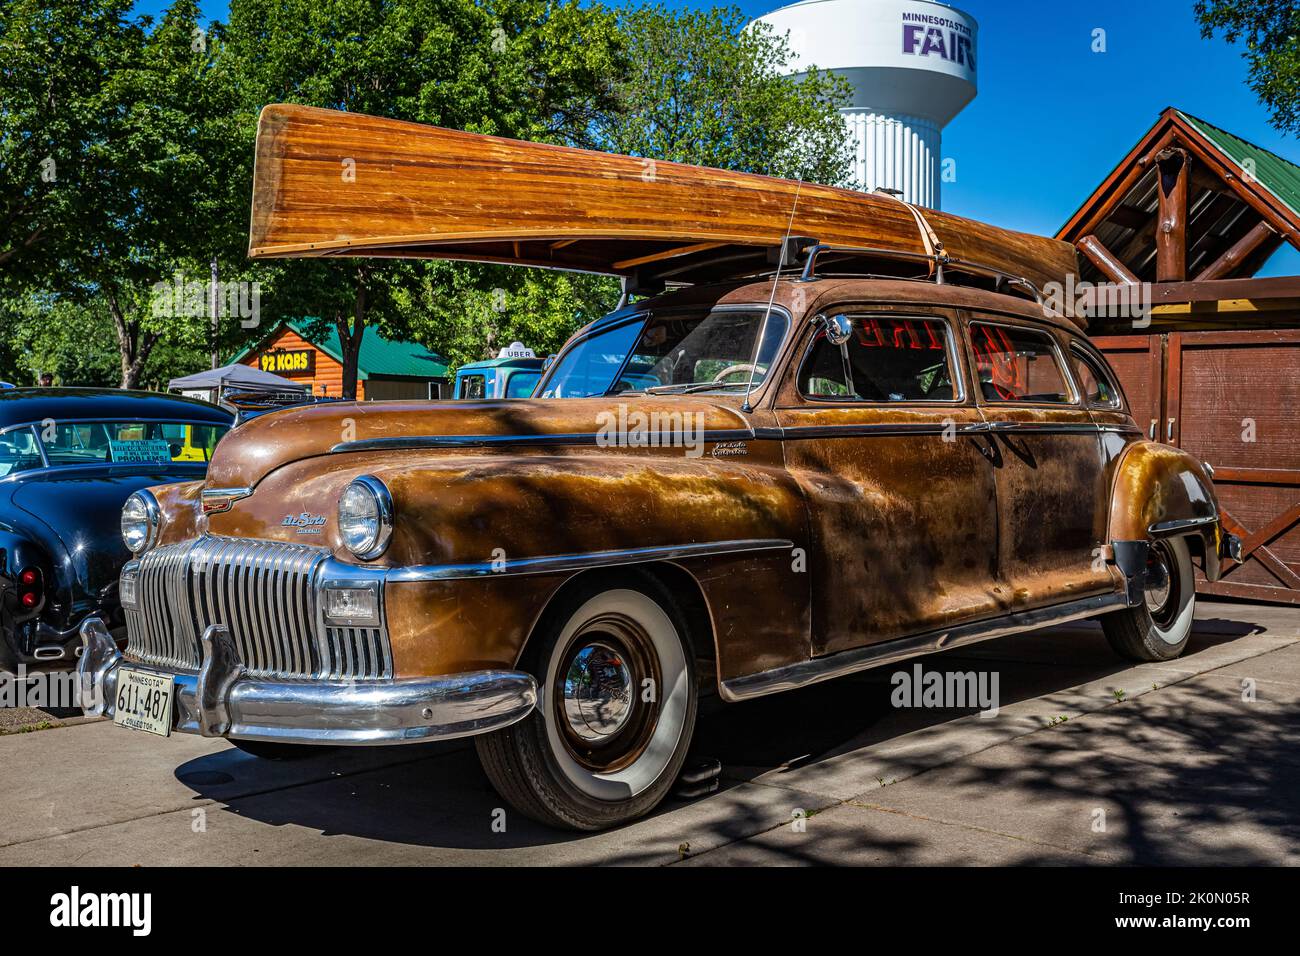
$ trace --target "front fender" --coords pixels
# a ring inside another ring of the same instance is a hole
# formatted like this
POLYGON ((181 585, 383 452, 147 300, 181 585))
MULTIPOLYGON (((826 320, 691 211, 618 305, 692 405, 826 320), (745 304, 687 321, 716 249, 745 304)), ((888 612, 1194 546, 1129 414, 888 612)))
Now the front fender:
POLYGON ((1208 580, 1215 581, 1220 577, 1220 558, 1228 556, 1231 546, 1221 527, 1218 501, 1210 475, 1202 463, 1183 449, 1148 441, 1137 441, 1127 447, 1116 464, 1109 509, 1108 538, 1115 552, 1116 563, 1131 581, 1137 568, 1125 566, 1145 562, 1146 548, 1152 540, 1170 537, 1187 537, 1194 557, 1198 559, 1208 580))
POLYGON ((388 486, 395 506, 393 535, 384 555, 366 564, 395 571, 475 565, 486 572, 444 581, 435 574, 389 580, 385 595, 396 674, 415 676, 514 665, 540 614, 560 587, 590 564, 610 565, 612 552, 732 542, 768 541, 768 548, 679 561, 698 586, 712 620, 719 670, 727 677, 807 658, 808 650, 808 574, 792 572, 802 557, 770 546, 775 540, 807 552, 807 518, 801 490, 783 467, 779 448, 754 442, 743 455, 712 456, 625 451, 424 455, 410 451, 340 454, 285 466, 272 474, 228 512, 209 516, 212 533, 313 543, 329 547, 341 560, 357 563, 340 545, 335 515, 340 492, 357 474, 371 474, 388 486), (319 534, 307 538, 283 524, 284 516, 307 512, 326 518, 319 534), (577 558, 545 573, 514 573, 516 562, 558 556, 577 558))

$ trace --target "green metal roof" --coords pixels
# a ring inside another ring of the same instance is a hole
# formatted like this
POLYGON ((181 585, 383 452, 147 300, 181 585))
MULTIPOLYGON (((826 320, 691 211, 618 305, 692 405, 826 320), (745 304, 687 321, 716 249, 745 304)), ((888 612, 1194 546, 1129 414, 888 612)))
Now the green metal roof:
MULTIPOLYGON (((427 378, 447 378, 448 368, 445 360, 418 343, 394 341, 383 337, 374 327, 367 327, 363 335, 358 360, 358 378, 365 381, 373 375, 427 378)), ((343 363, 343 355, 337 330, 331 323, 324 337, 313 339, 306 334, 314 320, 310 317, 281 323, 339 362, 343 363)), ((232 358, 232 362, 241 361, 268 339, 269 335, 256 344, 245 348, 232 358)))
POLYGON ((1300 215, 1300 167, 1265 149, 1259 147, 1205 121, 1179 110, 1178 114, 1223 153, 1252 174, 1255 180, 1275 196, 1295 214, 1300 215))

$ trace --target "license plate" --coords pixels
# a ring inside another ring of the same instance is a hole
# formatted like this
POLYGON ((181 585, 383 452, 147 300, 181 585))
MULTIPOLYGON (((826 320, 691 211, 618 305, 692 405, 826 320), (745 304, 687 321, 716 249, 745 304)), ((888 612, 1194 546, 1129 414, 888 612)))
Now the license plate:
POLYGON ((119 669, 118 676, 114 720, 117 725, 166 737, 170 734, 172 713, 173 683, 171 677, 126 669, 119 669))

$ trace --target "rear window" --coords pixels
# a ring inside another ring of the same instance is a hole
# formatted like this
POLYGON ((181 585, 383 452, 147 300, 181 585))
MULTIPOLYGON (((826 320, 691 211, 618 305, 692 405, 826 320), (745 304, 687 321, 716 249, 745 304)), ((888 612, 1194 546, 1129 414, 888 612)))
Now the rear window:
POLYGON ((1118 409, 1123 406, 1118 388, 1100 360, 1085 351, 1081 347, 1073 346, 1071 352, 1077 381, 1087 404, 1091 407, 1101 409, 1118 409))
POLYGON ((948 401, 957 399, 946 323, 939 319, 911 317, 861 316, 852 318, 853 333, 843 348, 833 345, 820 331, 800 371, 799 386, 805 398, 878 403, 948 401))
POLYGON ((975 322, 970 325, 972 351, 982 395, 986 401, 1038 404, 1072 404, 1074 400, 1062 368, 1054 340, 1046 333, 1019 327, 975 322))

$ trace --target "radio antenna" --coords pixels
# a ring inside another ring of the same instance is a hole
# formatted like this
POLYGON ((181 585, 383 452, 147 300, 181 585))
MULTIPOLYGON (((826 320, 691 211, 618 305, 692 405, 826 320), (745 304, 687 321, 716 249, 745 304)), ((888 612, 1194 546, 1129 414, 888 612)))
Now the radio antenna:
POLYGON ((767 328, 789 241, 797 208, 797 204, 802 185, 802 178, 798 180, 786 231, 779 248, 775 273, 767 307, 757 336, 749 369, 749 374, 741 410, 748 414, 753 412, 750 400, 757 364, 764 341, 767 328))

